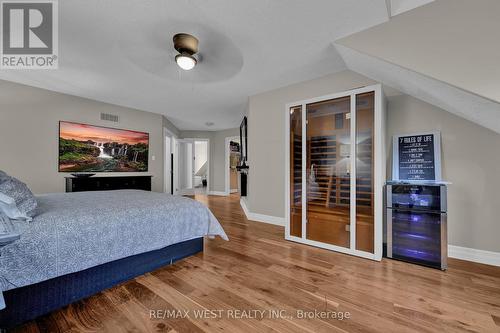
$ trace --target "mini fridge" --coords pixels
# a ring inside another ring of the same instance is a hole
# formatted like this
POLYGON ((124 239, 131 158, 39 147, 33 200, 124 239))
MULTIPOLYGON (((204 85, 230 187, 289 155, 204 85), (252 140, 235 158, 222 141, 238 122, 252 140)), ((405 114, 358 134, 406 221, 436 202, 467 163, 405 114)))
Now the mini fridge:
POLYGON ((386 218, 384 238, 384 253, 387 257, 445 270, 447 265, 447 185, 438 183, 422 184, 391 182, 386 184, 386 218))

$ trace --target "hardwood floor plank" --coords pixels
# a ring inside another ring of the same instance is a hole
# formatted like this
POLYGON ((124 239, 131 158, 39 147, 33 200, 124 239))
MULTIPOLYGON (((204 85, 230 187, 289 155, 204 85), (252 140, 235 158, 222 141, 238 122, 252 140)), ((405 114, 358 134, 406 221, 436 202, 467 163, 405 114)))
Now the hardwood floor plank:
POLYGON ((198 196, 194 198, 206 204, 220 221, 230 238, 229 243, 220 239, 206 240, 204 252, 115 287, 19 327, 14 332, 215 332, 431 332, 500 332, 500 268, 451 259, 446 272, 387 259, 377 262, 299 244, 284 240, 284 231, 282 227, 247 220, 240 206, 238 197, 198 196), (297 318, 297 310, 310 311, 350 312, 350 319, 339 320, 331 318, 297 318), (191 315, 186 318, 151 318, 151 310, 189 311, 191 315), (236 312, 263 311, 266 315, 240 319, 230 318, 227 313, 236 312), (194 318, 192 312, 202 310, 221 310, 223 314, 214 318, 194 318))

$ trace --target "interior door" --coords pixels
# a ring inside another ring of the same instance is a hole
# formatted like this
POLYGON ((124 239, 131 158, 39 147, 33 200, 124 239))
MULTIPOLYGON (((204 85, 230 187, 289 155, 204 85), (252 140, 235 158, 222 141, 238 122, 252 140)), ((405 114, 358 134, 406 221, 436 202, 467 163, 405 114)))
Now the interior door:
POLYGON ((355 133, 356 139, 355 154, 356 158, 355 163, 356 191, 355 219, 356 241, 355 248, 364 252, 374 253, 374 234, 375 230, 374 197, 374 140, 375 94, 373 91, 355 95, 356 102, 355 121, 355 133))
POLYGON ((179 194, 184 195, 194 195, 194 160, 195 146, 192 140, 181 139, 183 140, 177 140, 177 148, 178 170, 178 190, 179 194))
POLYGON ((311 240, 347 248, 350 248, 351 202, 351 105, 350 96, 313 103, 306 105, 307 130, 306 141, 306 151, 304 155, 306 159, 306 177, 307 217, 306 238, 311 240))

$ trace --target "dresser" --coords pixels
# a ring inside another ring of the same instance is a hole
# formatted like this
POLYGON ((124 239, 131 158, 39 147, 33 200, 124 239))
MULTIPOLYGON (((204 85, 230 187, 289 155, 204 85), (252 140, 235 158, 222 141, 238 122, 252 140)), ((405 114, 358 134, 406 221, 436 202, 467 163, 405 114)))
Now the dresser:
POLYGON ((98 191, 115 190, 120 190, 129 189, 151 191, 152 176, 95 176, 93 177, 84 178, 74 177, 66 177, 66 192, 98 191))

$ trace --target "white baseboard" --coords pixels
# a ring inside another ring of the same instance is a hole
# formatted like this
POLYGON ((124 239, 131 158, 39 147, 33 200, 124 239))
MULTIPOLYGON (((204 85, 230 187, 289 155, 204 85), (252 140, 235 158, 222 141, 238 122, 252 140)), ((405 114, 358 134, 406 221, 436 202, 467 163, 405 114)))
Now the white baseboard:
POLYGON ((242 208, 244 212, 247 217, 247 220, 250 213, 247 207, 246 200, 246 198, 245 197, 241 197, 240 200, 240 205, 242 208))
MULTIPOLYGON (((448 248, 448 257, 474 262, 496 266, 500 266, 500 253, 488 251, 449 245, 448 248)), ((240 198, 240 204, 248 220, 272 224, 281 226, 285 226, 285 218, 254 213, 250 212, 247 207, 246 198, 240 198)))
POLYGON ((247 205, 245 197, 240 199, 240 204, 248 220, 265 223, 282 226, 285 226, 285 218, 255 213, 253 213, 249 211, 247 205))
POLYGON ((448 257, 464 260, 485 264, 497 266, 500 266, 500 253, 496 252, 481 250, 470 248, 461 247, 452 245, 448 245, 448 257))
POLYGON ((240 190, 236 189, 232 189, 231 188, 230 193, 236 193, 240 190))
POLYGON ((229 195, 225 192, 221 191, 210 191, 209 190, 208 195, 222 196, 226 196, 229 195))

